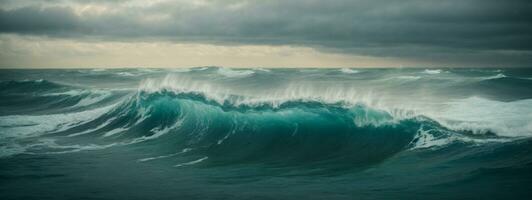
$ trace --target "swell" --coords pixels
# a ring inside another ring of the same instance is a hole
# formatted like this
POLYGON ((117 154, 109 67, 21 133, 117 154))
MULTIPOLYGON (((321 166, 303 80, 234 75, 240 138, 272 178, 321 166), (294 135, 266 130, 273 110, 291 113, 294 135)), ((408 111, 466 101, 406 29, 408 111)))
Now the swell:
POLYGON ((89 89, 80 87, 76 87, 57 83, 41 79, 41 80, 5 81, 0 82, 0 88, 2 92, 0 92, 0 116, 11 115, 22 115, 27 114, 36 115, 65 113, 84 110, 103 106, 118 99, 125 94, 123 92, 119 92, 104 90, 89 89))
MULTIPOLYGON (((228 105, 221 105, 197 95, 162 92, 156 94, 140 92, 114 110, 80 126, 55 134, 74 137, 83 137, 85 142, 103 145, 113 143, 131 144, 143 141, 143 145, 154 145, 158 148, 176 149, 194 149, 186 155, 208 157, 211 164, 245 163, 245 162, 295 165, 311 162, 318 164, 327 161, 341 165, 363 165, 381 160, 407 148, 419 127, 419 121, 409 120, 394 123, 390 115, 360 105, 349 109, 333 105, 303 102, 291 102, 276 108, 263 105, 259 107, 232 107, 228 105), (85 131, 95 127, 100 127, 91 131, 85 131)), ((157 154, 172 153, 163 151, 157 154)))
POLYGON ((507 76, 503 74, 497 74, 489 77, 485 77, 477 81, 462 85, 450 87, 450 90, 456 93, 462 93, 471 95, 471 94, 484 97, 486 98, 503 100, 504 101, 514 101, 519 100, 528 99, 532 98, 532 87, 529 86, 532 85, 532 80, 528 79, 507 76))
POLYGON ((21 80, 17 81, 13 80, 7 81, 0 81, 0 88, 3 94, 4 93, 26 93, 47 91, 61 88, 65 87, 65 86, 42 79, 38 79, 40 80, 21 80))
POLYGON ((361 168, 376 164, 406 150, 438 148, 454 142, 459 144, 489 142, 501 142, 500 138, 492 135, 474 136, 467 131, 454 131, 425 116, 398 117, 388 112, 360 104, 348 106, 341 103, 332 104, 316 101, 298 100, 288 101, 278 105, 265 104, 235 105, 211 100, 200 92, 190 93, 179 93, 163 90, 154 93, 140 91, 130 97, 110 111, 89 121, 63 131, 56 132, 51 135, 62 137, 63 144, 74 143, 86 147, 90 150, 115 146, 136 145, 140 148, 152 149, 152 156, 141 160, 173 159, 178 157, 185 163, 201 163, 209 165, 226 165, 252 163, 279 166, 310 166, 320 168, 348 169, 361 168))
MULTIPOLYGON (((393 112, 370 106, 366 104, 341 101, 324 101, 318 98, 295 98, 278 101, 265 100, 261 101, 244 101, 246 97, 235 95, 225 95, 219 98, 201 90, 171 90, 163 88, 152 90, 145 90, 141 87, 138 91, 122 98, 116 104, 102 108, 98 106, 94 109, 68 115, 62 116, 62 124, 52 124, 41 132, 30 135, 40 137, 38 142, 23 146, 23 142, 16 142, 12 147, 22 146, 21 153, 66 153, 87 150, 98 150, 120 146, 134 146, 141 149, 149 149, 149 157, 139 159, 146 161, 165 159, 179 159, 182 166, 201 164, 210 165, 227 165, 251 163, 278 166, 310 166, 318 168, 339 169, 362 168, 376 164, 408 150, 422 150, 438 148, 453 144, 466 144, 497 143, 511 140, 488 130, 480 134, 462 125, 458 129, 453 129, 433 118, 413 113, 393 112)), ((15 130, 5 126, 3 130, 15 130)), ((28 124, 29 129, 35 125, 28 124)), ((22 132, 28 132, 25 128, 22 132)))

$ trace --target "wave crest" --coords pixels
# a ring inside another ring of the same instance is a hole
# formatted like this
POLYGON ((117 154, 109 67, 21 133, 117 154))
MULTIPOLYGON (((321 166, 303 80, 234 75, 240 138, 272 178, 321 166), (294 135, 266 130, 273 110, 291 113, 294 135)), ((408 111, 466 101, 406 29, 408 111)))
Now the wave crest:
MULTIPOLYGON (((331 90, 317 94, 315 90, 302 87, 288 87, 280 92, 251 96, 246 96, 246 91, 234 94, 233 91, 218 85, 169 76, 161 80, 147 79, 140 84, 138 91, 115 105, 109 110, 88 119, 79 120, 59 129, 52 127, 48 129, 50 134, 64 136, 86 138, 86 146, 95 146, 110 147, 143 143, 162 145, 174 149, 195 149, 185 154, 193 154, 197 157, 208 157, 207 163, 225 163, 235 161, 264 162, 273 162, 279 160, 306 162, 318 162, 324 159, 339 159, 338 163, 345 164, 349 161, 356 161, 360 164, 367 164, 366 159, 374 159, 371 164, 408 149, 419 149, 436 147, 458 142, 462 143, 503 142, 510 139, 497 136, 514 137, 503 129, 490 129, 484 132, 480 131, 491 124, 473 122, 462 119, 457 114, 472 105, 479 105, 479 100, 452 105, 448 112, 441 112, 437 115, 402 109, 384 109, 369 102, 373 102, 373 98, 367 98, 366 103, 355 91, 343 90, 331 90), (479 126, 465 126, 475 124, 479 126)), ((502 119, 506 121, 494 125, 501 127, 509 120, 515 119, 494 118, 486 120, 502 119)), ((500 109, 513 109, 515 105, 505 104, 500 109)), ((159 152, 165 155, 172 155, 172 152, 159 152)), ((480 112, 472 110, 467 113, 476 114, 480 112)), ((494 102, 484 102, 488 107, 494 102)), ((529 105, 527 101, 517 106, 529 105)), ((476 117, 465 116, 467 120, 476 117)), ((522 134, 528 134, 526 128, 522 134)))

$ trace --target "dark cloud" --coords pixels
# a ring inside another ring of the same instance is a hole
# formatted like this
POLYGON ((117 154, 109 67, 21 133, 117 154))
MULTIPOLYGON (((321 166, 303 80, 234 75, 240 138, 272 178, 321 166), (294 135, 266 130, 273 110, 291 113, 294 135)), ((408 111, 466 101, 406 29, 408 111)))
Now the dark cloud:
POLYGON ((74 13, 70 9, 60 8, 58 7, 42 9, 34 7, 26 7, 7 11, 4 10, 0 11, 0 30, 3 32, 29 34, 55 34, 79 32, 84 30, 80 30, 80 21, 74 13))
POLYGON ((370 0, 340 0, 322 1, 314 0, 268 1, 242 0, 220 1, 202 1, 200 5, 183 1, 167 1, 139 6, 130 6, 122 1, 89 1, 110 9, 100 12, 79 13, 76 7, 86 5, 88 1, 57 1, 49 0, 39 4, 30 4, 23 6, 14 6, 0 10, 0 32, 20 34, 43 35, 54 37, 97 38, 108 40, 170 40, 182 42, 218 43, 227 44, 284 44, 316 47, 321 50, 375 56, 403 57, 428 60, 433 59, 449 59, 464 60, 464 63, 498 63, 523 66, 531 65, 532 37, 532 1, 522 0, 449 0, 445 1, 427 0, 380 1, 370 0))

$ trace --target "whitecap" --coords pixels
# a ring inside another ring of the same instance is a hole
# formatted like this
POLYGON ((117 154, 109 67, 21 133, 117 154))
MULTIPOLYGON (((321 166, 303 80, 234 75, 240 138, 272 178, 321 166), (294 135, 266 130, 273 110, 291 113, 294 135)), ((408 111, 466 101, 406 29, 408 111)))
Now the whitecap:
POLYGON ((71 113, 67 113, 47 115, 18 115, 0 116, 0 132, 4 133, 0 137, 9 137, 20 138, 38 136, 46 133, 63 131, 84 122, 87 122, 104 114, 114 107, 115 105, 108 106, 86 111, 71 113))
POLYGON ((424 130, 422 126, 417 132, 416 135, 410 144, 409 143, 410 149, 408 150, 425 149, 439 149, 447 146, 454 143, 459 142, 466 144, 475 145, 493 143, 509 142, 513 140, 509 138, 475 138, 460 134, 459 133, 447 132, 443 134, 442 133, 438 134, 434 132, 442 131, 446 132, 443 130, 436 130, 432 129, 424 130))
POLYGON ((349 69, 351 68, 342 68, 341 67, 340 72, 347 74, 352 74, 359 73, 359 70, 349 69))
POLYGON ((407 75, 403 76, 400 76, 394 77, 398 79, 409 80, 417 80, 421 78, 420 76, 412 76, 407 75))
POLYGON ((137 75, 130 72, 117 72, 119 73, 115 73, 118 75, 128 77, 137 76, 137 75))
POLYGON ((439 74, 443 71, 439 69, 425 69, 423 72, 423 73, 432 75, 437 74, 439 74))
POLYGON ((430 118, 435 119, 442 125, 452 130, 461 131, 469 131, 475 134, 480 134, 493 133, 499 136, 508 137, 528 137, 532 136, 532 99, 521 100, 510 102, 502 102, 475 97, 459 100, 449 103, 447 108, 431 114, 427 114, 430 118))
POLYGON ((266 72, 271 72, 271 70, 263 68, 256 68, 253 70, 257 71, 266 72))
POLYGON ((286 102, 293 101, 316 101, 326 103, 344 103, 347 105, 353 105, 359 103, 364 103, 370 105, 378 99, 368 92, 362 93, 353 88, 348 87, 344 88, 332 87, 317 88, 311 85, 303 83, 298 83, 290 84, 278 90, 257 93, 253 91, 233 91, 229 88, 207 82, 200 82, 187 78, 173 75, 169 75, 162 79, 146 79, 142 81, 139 87, 139 91, 152 93, 156 93, 162 91, 171 91, 175 93, 187 93, 200 94, 209 100, 222 104, 228 103, 237 106, 245 105, 254 106, 269 105, 276 107, 286 102))
POLYGON ((240 78, 247 77, 255 73, 254 71, 250 70, 237 70, 229 68, 226 68, 222 67, 217 70, 217 73, 224 76, 232 78, 240 78))
POLYGON ((174 68, 176 69, 171 69, 172 72, 183 73, 189 72, 192 70, 189 68, 174 68))
POLYGON ((482 78, 484 80, 496 79, 508 77, 506 75, 502 73, 499 73, 493 76, 490 76, 482 78))

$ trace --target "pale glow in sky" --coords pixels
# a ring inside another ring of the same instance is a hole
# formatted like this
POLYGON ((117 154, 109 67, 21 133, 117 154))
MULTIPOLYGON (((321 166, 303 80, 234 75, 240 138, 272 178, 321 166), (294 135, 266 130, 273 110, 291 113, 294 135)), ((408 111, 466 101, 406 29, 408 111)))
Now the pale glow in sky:
POLYGON ((65 39, 57 39, 25 36, 3 35, 0 39, 0 53, 1 67, 10 68, 21 66, 32 68, 62 68, 77 67, 81 68, 100 67, 118 68, 123 67, 184 67, 207 66, 250 67, 339 67, 347 66, 358 67, 371 67, 413 65, 418 63, 393 59, 320 52, 308 47, 298 47, 278 45, 225 45, 199 44, 191 43, 185 44, 166 42, 114 42, 80 41, 65 39))

